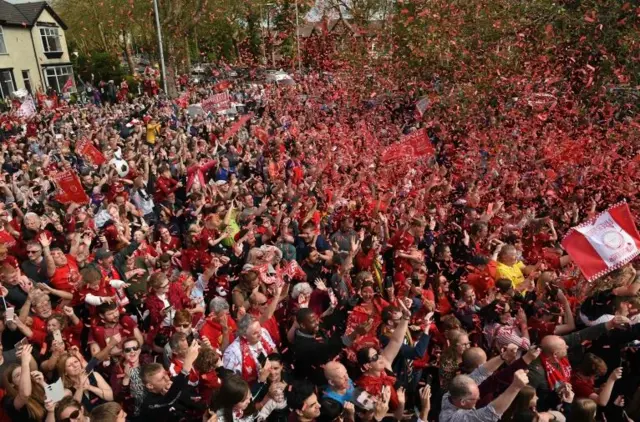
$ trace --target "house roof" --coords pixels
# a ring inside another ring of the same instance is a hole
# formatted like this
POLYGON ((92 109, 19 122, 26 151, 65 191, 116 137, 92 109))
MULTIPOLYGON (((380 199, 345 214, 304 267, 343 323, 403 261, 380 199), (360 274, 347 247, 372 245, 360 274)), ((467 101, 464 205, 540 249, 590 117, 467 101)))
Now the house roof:
POLYGON ((12 4, 9 3, 4 0, 0 0, 0 24, 28 27, 34 26, 42 12, 45 8, 62 28, 66 30, 67 26, 49 5, 44 1, 28 3, 12 4))

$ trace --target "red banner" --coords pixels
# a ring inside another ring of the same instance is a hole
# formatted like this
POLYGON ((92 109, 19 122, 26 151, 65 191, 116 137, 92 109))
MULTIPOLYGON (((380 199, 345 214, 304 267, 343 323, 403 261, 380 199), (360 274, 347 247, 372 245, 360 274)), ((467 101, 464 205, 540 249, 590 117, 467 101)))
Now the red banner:
POLYGON ((423 128, 403 137, 400 142, 390 145, 384 149, 381 156, 381 160, 383 163, 387 163, 406 160, 412 161, 418 158, 431 155, 434 153, 434 149, 427 134, 426 129, 423 128))
POLYGON ((562 241, 563 247, 580 269, 585 278, 590 282, 626 264, 640 254, 640 235, 636 227, 634 219, 627 204, 623 202, 611 207, 599 215, 571 229, 562 241))
POLYGON ((269 140, 269 136, 268 132, 264 129, 260 127, 255 127, 253 131, 254 136, 256 136, 263 144, 267 144, 269 140))
POLYGON ((75 203, 84 204, 89 201, 89 197, 87 196, 77 175, 73 170, 66 170, 53 174, 53 179, 58 189, 58 193, 56 195, 56 200, 63 204, 70 203, 75 203))
POLYGON ((78 142, 75 149, 76 153, 88 161, 93 165, 98 166, 106 162, 106 159, 100 150, 97 149, 90 141, 85 139, 78 142))
POLYGON ((237 133, 243 125, 253 117, 253 113, 248 113, 250 114, 244 115, 236 122, 224 133, 223 138, 225 141, 237 133))
POLYGON ((230 107, 230 98, 229 93, 225 92, 219 94, 213 95, 213 96, 202 101, 201 104, 202 107, 205 112, 213 112, 222 109, 226 109, 230 107))

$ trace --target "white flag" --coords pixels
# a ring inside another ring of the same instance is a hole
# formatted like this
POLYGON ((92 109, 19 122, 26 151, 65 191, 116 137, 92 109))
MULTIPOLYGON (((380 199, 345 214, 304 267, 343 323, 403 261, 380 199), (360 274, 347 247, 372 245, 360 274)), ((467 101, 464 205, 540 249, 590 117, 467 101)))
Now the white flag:
POLYGON ((32 116, 36 113, 36 108, 32 97, 28 97, 21 105, 17 113, 20 117, 28 118, 32 116))

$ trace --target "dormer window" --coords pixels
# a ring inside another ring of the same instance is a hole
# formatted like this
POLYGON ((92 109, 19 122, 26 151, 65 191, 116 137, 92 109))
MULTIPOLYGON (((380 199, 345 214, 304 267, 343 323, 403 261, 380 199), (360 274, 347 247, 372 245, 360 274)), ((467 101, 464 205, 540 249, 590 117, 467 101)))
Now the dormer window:
POLYGON ((62 53, 62 48, 60 40, 59 29, 56 27, 41 27, 40 30, 41 37, 43 48, 45 53, 62 53))

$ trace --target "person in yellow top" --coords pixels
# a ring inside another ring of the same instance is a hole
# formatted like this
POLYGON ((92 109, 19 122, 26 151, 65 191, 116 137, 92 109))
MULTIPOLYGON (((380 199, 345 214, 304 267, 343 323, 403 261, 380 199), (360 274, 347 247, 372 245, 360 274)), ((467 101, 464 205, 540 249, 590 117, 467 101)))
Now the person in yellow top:
POLYGON ((161 124, 152 119, 153 120, 150 120, 146 127, 146 139, 148 144, 154 145, 156 141, 156 135, 157 137, 160 133, 161 124))
POLYGON ((526 277, 533 279, 534 273, 538 268, 538 266, 527 266, 522 261, 518 261, 516 248, 512 245, 504 244, 500 249, 497 256, 496 280, 501 278, 511 280, 514 289, 521 290, 518 287, 524 283, 526 277))

